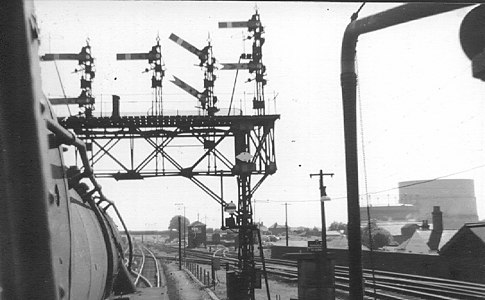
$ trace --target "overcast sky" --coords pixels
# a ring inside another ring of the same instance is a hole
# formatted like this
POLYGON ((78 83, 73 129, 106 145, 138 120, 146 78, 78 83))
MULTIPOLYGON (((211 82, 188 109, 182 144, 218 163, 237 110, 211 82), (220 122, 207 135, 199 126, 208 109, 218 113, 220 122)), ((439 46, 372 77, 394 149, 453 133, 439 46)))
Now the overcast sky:
MULTIPOLYGON (((397 186, 400 181, 440 178, 474 178, 479 216, 482 220, 485 216, 484 94, 485 84, 471 76, 471 64, 460 47, 458 35, 460 23, 470 8, 466 8, 359 37, 357 59, 362 120, 359 125, 360 148, 364 140, 366 176, 363 171, 363 155, 360 151, 361 195, 369 191, 373 205, 384 205, 397 203, 397 186)), ((336 173, 333 178, 325 178, 328 194, 333 200, 326 204, 328 221, 347 221, 342 109, 340 83, 340 53, 342 36, 352 14, 361 3, 313 2, 257 2, 267 42, 263 45, 263 62, 267 67, 268 84, 265 89, 269 112, 282 115, 275 125, 277 172, 266 180, 253 197, 256 201, 256 219, 270 225, 276 222, 284 224, 284 203, 288 202, 289 226, 320 226, 318 178, 310 179, 309 174, 320 171, 336 173)), ((150 74, 141 74, 146 65, 145 61, 117 62, 114 54, 125 52, 148 52, 159 34, 167 73, 164 82, 164 105, 167 110, 193 110, 197 101, 167 81, 175 75, 201 91, 203 71, 195 66, 199 59, 167 38, 172 32, 201 49, 210 37, 215 57, 221 62, 236 62, 242 51, 251 52, 251 43, 242 41, 243 29, 217 29, 219 21, 247 21, 254 12, 255 2, 115 1, 36 1, 36 8, 41 34, 41 54, 49 52, 78 52, 89 37, 97 70, 93 91, 98 100, 97 110, 106 109, 111 94, 121 95, 122 110, 146 112, 150 94, 150 74)), ((177 203, 185 203, 187 216, 192 222, 198 218, 212 227, 220 227, 220 206, 186 178, 164 178, 117 182, 113 178, 100 181, 107 196, 116 202, 130 229, 166 229, 171 217, 182 212, 177 203)), ((76 66, 74 62, 57 62, 67 96, 79 96, 79 76, 72 73, 76 66)), ((235 73, 231 71, 218 71, 215 91, 218 96, 221 108, 228 107, 235 73)), ((50 96, 62 96, 62 89, 53 63, 43 62, 42 69, 44 91, 50 96)), ((236 106, 244 111, 246 98, 248 114, 253 85, 244 82, 249 77, 246 71, 241 70, 235 96, 236 106)), ((236 179, 225 179, 224 192, 226 201, 237 202, 236 179)), ((361 17, 393 7, 397 4, 367 3, 361 11, 361 17)), ((207 183, 217 192, 220 188, 217 181, 207 183)))

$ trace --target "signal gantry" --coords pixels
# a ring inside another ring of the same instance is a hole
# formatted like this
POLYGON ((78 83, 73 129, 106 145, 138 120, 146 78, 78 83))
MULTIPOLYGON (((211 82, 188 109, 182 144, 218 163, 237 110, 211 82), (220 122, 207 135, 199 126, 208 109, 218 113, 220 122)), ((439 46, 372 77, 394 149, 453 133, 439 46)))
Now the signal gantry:
POLYGON ((168 38, 198 57, 200 61, 199 66, 204 68, 204 92, 200 92, 195 89, 175 76, 173 81, 170 81, 199 100, 201 109, 208 112, 206 113, 210 116, 214 116, 219 110, 216 106, 218 100, 214 93, 214 83, 216 79, 214 72, 216 60, 214 56, 213 57, 212 47, 209 41, 207 46, 200 50, 183 39, 172 33, 168 38))
MULTIPOLYGON (((198 91, 175 76, 172 82, 199 100, 204 115, 164 115, 160 114, 121 116, 114 114, 115 102, 113 98, 113 113, 111 117, 99 117, 85 118, 74 116, 59 121, 63 126, 72 130, 91 147, 90 163, 94 166, 104 157, 111 158, 114 168, 103 170, 95 169, 96 177, 109 177, 118 180, 131 180, 162 176, 181 176, 190 180, 214 200, 222 206, 221 222, 224 229, 236 230, 238 234, 238 264, 235 270, 231 270, 228 274, 229 281, 239 284, 227 288, 235 293, 231 299, 244 300, 255 299, 255 288, 261 288, 261 273, 255 264, 254 249, 255 235, 260 233, 254 222, 251 199, 266 178, 277 172, 275 149, 274 123, 280 115, 265 115, 264 86, 266 85, 265 68, 262 62, 263 28, 257 10, 250 20, 242 22, 219 22, 219 28, 247 27, 253 39, 252 54, 242 54, 238 64, 223 64, 223 69, 248 69, 256 86, 253 107, 257 114, 249 115, 215 115, 220 110, 216 106, 217 98, 214 94, 215 68, 215 60, 210 42, 201 51, 175 34, 170 35, 170 39, 198 57, 200 61, 199 66, 204 68, 204 92, 198 91), (191 163, 186 155, 181 161, 171 150, 173 140, 183 140, 195 141, 191 153, 197 155, 195 160, 191 163), (238 187, 237 192, 237 208, 233 202, 229 203, 223 196, 223 177, 236 177, 238 187), (130 147, 129 161, 114 148, 121 140, 128 140, 130 147), (204 177, 209 178, 220 177, 220 194, 200 179, 204 177), (134 144, 148 142, 152 148, 148 155, 144 152, 135 152, 134 144), (228 153, 224 144, 227 139, 233 139, 233 149, 228 153), (231 214, 230 218, 224 218, 224 212, 231 214), (208 161, 205 168, 203 161, 208 161)), ((161 82, 164 73, 161 63, 156 63, 161 57, 158 39, 156 44, 149 53, 118 54, 118 60, 137 59, 148 59, 155 73, 152 79, 152 87, 161 89, 161 82)))
POLYGON ((40 57, 41 61, 73 60, 77 61, 80 68, 73 71, 76 73, 81 72, 80 84, 81 90, 81 94, 76 98, 51 98, 50 101, 52 105, 67 104, 78 104, 80 108, 84 108, 84 113, 86 117, 90 117, 94 108, 95 99, 92 93, 92 82, 95 77, 94 63, 94 59, 91 53, 91 47, 87 39, 86 44, 79 53, 49 53, 40 57))
POLYGON ((117 54, 117 60, 147 60, 150 67, 145 69, 144 73, 152 71, 151 83, 151 87, 153 90, 154 99, 152 101, 151 114, 156 116, 163 115, 162 83, 165 72, 161 51, 160 38, 157 36, 156 43, 148 53, 121 53, 117 54))
POLYGON ((248 82, 253 81, 255 82, 255 89, 256 93, 253 99, 253 109, 255 109, 258 115, 265 115, 265 110, 264 87, 268 81, 264 78, 266 69, 262 62, 262 47, 265 41, 262 35, 264 33, 264 29, 260 20, 260 16, 257 10, 256 11, 249 21, 223 22, 219 22, 219 28, 248 28, 249 34, 253 34, 248 38, 253 39, 252 49, 252 53, 242 53, 239 59, 249 61, 242 63, 228 63, 222 64, 223 66, 222 70, 244 69, 248 69, 250 74, 255 74, 254 78, 248 79, 248 82))
MULTIPOLYGON (((231 298, 232 299, 244 300, 255 299, 255 293, 254 288, 261 288, 259 273, 255 265, 254 258, 254 232, 259 233, 257 226, 253 223, 253 214, 251 202, 252 196, 254 192, 251 188, 251 169, 254 168, 253 160, 248 151, 248 143, 239 143, 236 135, 236 145, 241 146, 236 151, 237 167, 240 168, 237 179, 238 185, 238 202, 237 217, 235 221, 230 218, 226 219, 226 223, 232 224, 227 227, 238 229, 239 235, 238 258, 238 269, 229 275, 233 277, 232 282, 238 282, 238 284, 227 288, 235 291, 231 298)), ((234 28, 247 27, 249 32, 252 36, 253 42, 251 55, 244 53, 240 56, 239 63, 223 64, 222 70, 241 69, 248 69, 250 74, 255 73, 255 77, 247 81, 255 81, 255 95, 253 99, 253 108, 259 116, 265 115, 264 87, 268 81, 264 77, 266 69, 262 62, 262 46, 265 40, 262 36, 264 32, 258 11, 248 21, 228 22, 219 22, 219 28, 234 28), (240 63, 242 60, 249 60, 248 62, 240 63)), ((273 174, 276 170, 276 164, 271 163, 267 167, 268 174, 273 174)), ((261 181, 255 186, 258 187, 261 181)))

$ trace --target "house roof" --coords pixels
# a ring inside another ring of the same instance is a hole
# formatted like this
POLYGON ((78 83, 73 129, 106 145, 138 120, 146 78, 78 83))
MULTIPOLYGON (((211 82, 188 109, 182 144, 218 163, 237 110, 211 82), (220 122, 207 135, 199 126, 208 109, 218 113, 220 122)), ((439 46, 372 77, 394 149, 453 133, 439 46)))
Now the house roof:
POLYGON ((470 233, 474 235, 485 245, 485 222, 478 222, 474 223, 465 223, 452 238, 448 240, 446 244, 445 243, 441 249, 441 252, 445 251, 445 252, 455 243, 459 242, 460 239, 465 235, 470 233))
POLYGON ((269 230, 274 229, 279 229, 286 228, 286 226, 284 225, 279 225, 276 223, 275 223, 268 228, 269 230))
POLYGON ((420 226, 418 224, 414 223, 408 223, 404 225, 400 228, 419 228, 420 226))
MULTIPOLYGON (((400 244, 396 249, 402 251, 416 253, 423 253, 427 254, 430 252, 430 248, 428 244, 432 235, 433 230, 416 230, 412 236, 407 240, 400 244)), ((457 232, 457 230, 443 230, 440 237, 439 242, 437 249, 441 249, 457 232)))
POLYGON ((443 230, 442 236, 440 242, 439 247, 440 251, 442 247, 456 234, 458 230, 443 230))
POLYGON ((473 233, 485 243, 485 222, 480 224, 478 223, 465 224, 473 233))
POLYGON ((190 227, 198 226, 206 226, 206 225, 199 221, 195 221, 188 226, 192 226, 190 227))
POLYGON ((410 238, 397 247, 396 250, 397 250, 416 253, 429 253, 429 248, 427 244, 430 234, 431 236, 431 231, 420 231, 416 230, 410 238))
POLYGON ((394 236, 397 235, 401 235, 401 228, 404 226, 409 225, 409 221, 401 221, 399 222, 377 222, 377 226, 386 230, 389 231, 390 234, 394 236))

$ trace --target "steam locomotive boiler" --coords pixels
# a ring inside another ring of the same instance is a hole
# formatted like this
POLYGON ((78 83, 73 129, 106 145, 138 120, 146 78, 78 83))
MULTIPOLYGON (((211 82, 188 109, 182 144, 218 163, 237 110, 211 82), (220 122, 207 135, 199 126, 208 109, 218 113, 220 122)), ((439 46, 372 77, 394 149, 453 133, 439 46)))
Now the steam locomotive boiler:
POLYGON ((41 91, 38 55, 38 29, 32 3, 25 1, 3 1, 0 5, 0 30, 1 34, 0 49, 0 251, 0 299, 107 299, 117 295, 133 293, 135 289, 129 274, 131 259, 125 259, 118 230, 106 211, 112 211, 119 215, 114 204, 105 197, 88 163, 85 145, 76 136, 59 125, 50 104, 41 91), (68 168, 63 161, 63 151, 67 146, 76 147, 83 161, 83 166, 80 170, 75 167, 68 168))

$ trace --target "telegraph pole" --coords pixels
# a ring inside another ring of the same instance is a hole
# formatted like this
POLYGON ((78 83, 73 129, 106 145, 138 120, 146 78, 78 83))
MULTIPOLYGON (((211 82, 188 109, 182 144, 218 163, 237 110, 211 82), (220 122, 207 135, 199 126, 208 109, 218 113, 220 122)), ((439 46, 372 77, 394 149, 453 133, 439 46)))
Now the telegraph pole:
MULTIPOLYGON (((324 202, 330 200, 326 193, 326 187, 324 186, 323 177, 325 176, 329 176, 333 177, 334 173, 324 173, 321 169, 318 174, 310 174, 310 177, 319 176, 319 181, 321 209, 322 235, 322 249, 320 257, 317 253, 315 258, 318 264, 317 268, 317 272, 321 279, 321 285, 322 299, 335 299, 335 277, 332 259, 327 252, 326 229, 325 213, 325 209, 324 202)), ((350 297, 353 299, 357 299, 359 298, 354 298, 350 297)))
POLYGON ((179 243, 179 250, 178 248, 179 256, 179 270, 183 269, 182 268, 182 261, 181 240, 181 217, 179 214, 178 219, 179 243))
POLYGON ((333 177, 334 173, 325 173, 324 174, 322 170, 317 174, 310 174, 310 177, 317 176, 319 176, 319 182, 321 206, 321 211, 322 233, 322 253, 324 258, 326 257, 327 253, 326 232, 325 207, 323 202, 328 201, 331 199, 327 196, 326 191, 326 186, 324 186, 323 177, 325 176, 329 176, 333 177))
POLYGON ((286 244, 287 248, 289 245, 288 228, 288 224, 287 219, 288 221, 287 209, 287 205, 288 205, 285 201, 285 219, 286 235, 286 244))
MULTIPOLYGON (((183 223, 182 227, 183 233, 183 239, 184 243, 183 248, 183 256, 185 260, 186 254, 185 250, 186 248, 186 215, 185 211, 186 207, 185 207, 184 203, 176 203, 173 205, 180 207, 178 206, 183 206, 183 223)), ((181 236, 180 238, 182 238, 181 236)), ((180 230, 180 227, 179 228, 180 230)))
POLYGON ((183 238, 184 242, 183 249, 183 254, 184 260, 185 262, 186 252, 187 243, 186 240, 186 221, 185 210, 185 206, 183 206, 184 217, 183 226, 183 238))

